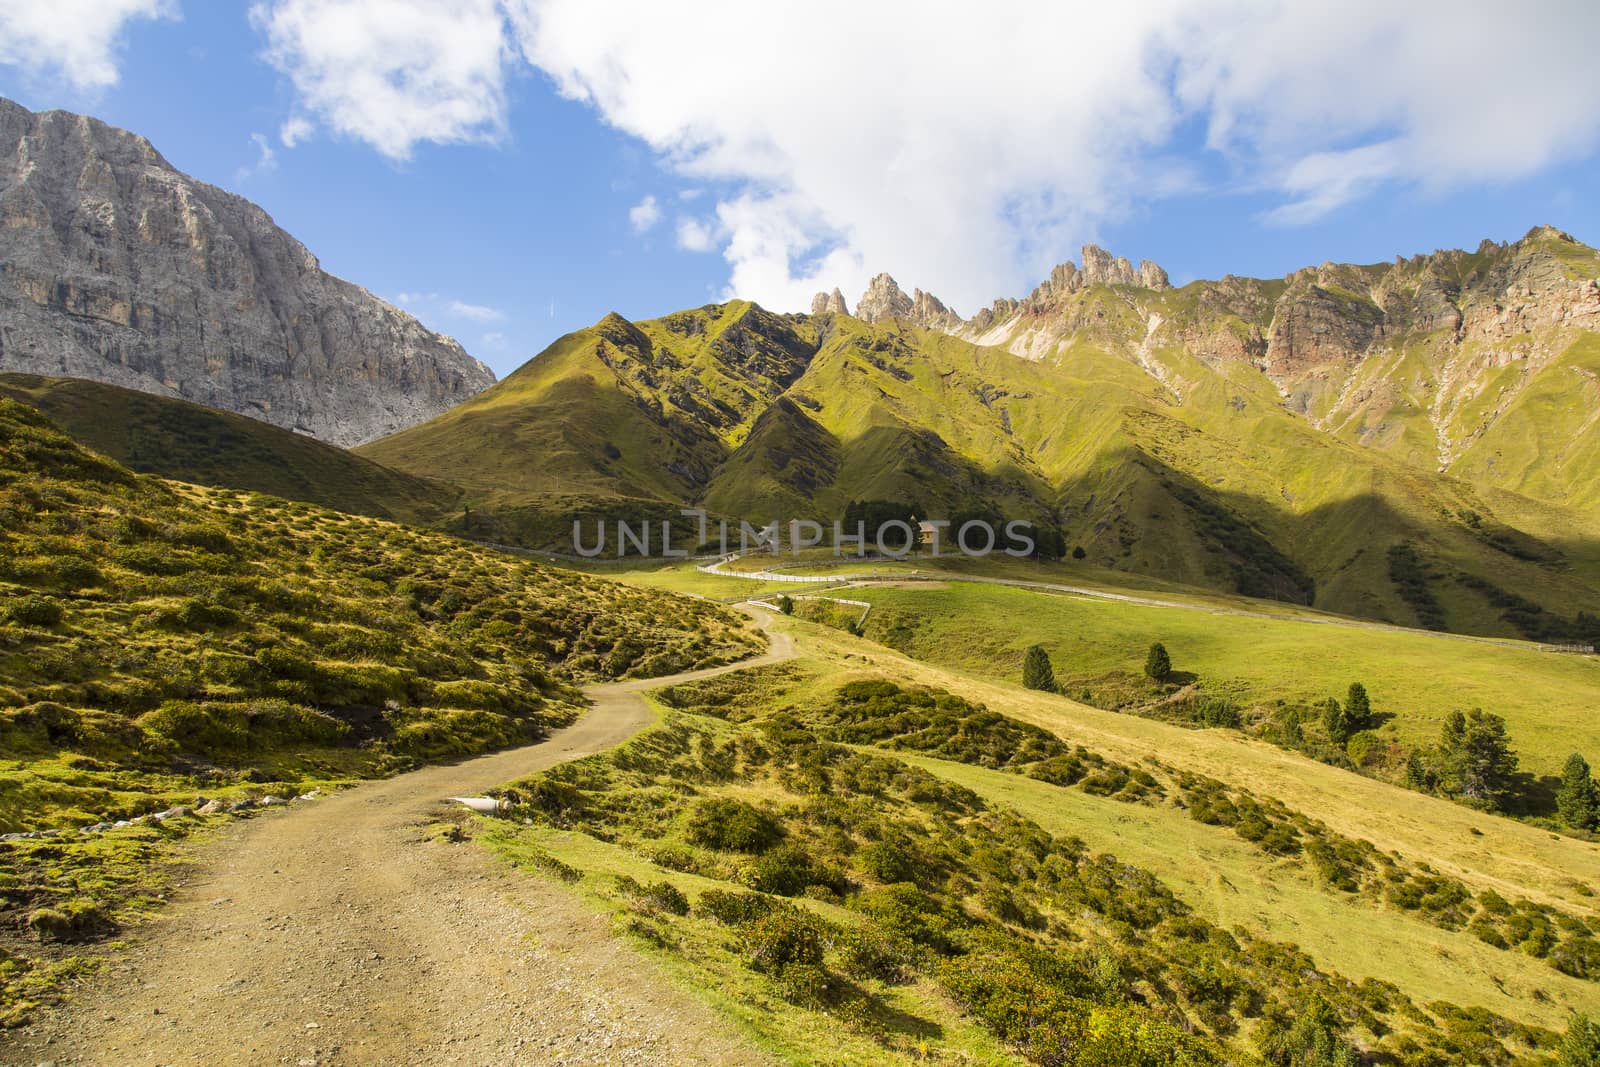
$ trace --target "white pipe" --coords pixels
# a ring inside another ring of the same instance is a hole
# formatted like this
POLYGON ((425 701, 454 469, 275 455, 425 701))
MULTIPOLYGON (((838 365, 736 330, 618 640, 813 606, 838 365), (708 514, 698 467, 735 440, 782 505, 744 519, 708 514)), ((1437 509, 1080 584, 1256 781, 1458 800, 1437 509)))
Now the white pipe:
POLYGON ((451 797, 447 800, 459 803, 478 813, 485 814, 496 814, 508 807, 507 802, 503 800, 491 797, 451 797))

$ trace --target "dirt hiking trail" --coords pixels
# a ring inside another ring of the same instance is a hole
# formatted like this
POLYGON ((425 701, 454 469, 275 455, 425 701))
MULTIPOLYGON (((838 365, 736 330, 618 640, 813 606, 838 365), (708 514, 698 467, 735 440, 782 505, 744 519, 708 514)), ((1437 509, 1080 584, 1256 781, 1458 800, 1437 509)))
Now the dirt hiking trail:
MULTIPOLYGON (((428 840, 422 827, 438 819, 448 796, 472 794, 621 743, 654 721, 641 693, 665 685, 786 660, 795 654, 791 637, 768 630, 768 653, 730 666, 666 677, 588 687, 591 710, 543 743, 370 783, 229 828, 200 854, 200 867, 161 919, 135 932, 133 943, 87 991, 26 1029, 0 1034, 0 1063, 36 1065, 331 1065, 762 1064, 769 1058, 712 1009, 672 984, 653 963, 610 933, 607 923, 567 889, 500 864, 483 849, 428 840)), ((771 613, 751 611, 765 630, 771 613)))

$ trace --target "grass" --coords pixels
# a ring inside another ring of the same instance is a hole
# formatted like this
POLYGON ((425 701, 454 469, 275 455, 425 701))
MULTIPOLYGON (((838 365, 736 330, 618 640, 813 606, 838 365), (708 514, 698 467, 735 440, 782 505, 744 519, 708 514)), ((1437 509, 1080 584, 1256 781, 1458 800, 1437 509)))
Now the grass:
MULTIPOLYGON (((637 586, 725 601, 800 589, 795 583, 780 582, 707 574, 697 571, 695 563, 659 562, 648 563, 627 561, 579 563, 564 559, 559 561, 559 566, 637 586)), ((806 592, 834 583, 820 583, 815 587, 806 585, 806 592)))
POLYGON ((1595 997, 1594 985, 1557 973, 1540 960, 1491 948, 1465 932, 1452 932, 1368 902, 1332 893, 1298 862, 1271 857, 1174 809, 1128 804, 981 767, 904 754, 903 760, 1019 811, 1053 833, 1078 835, 1090 846, 1155 874, 1209 920, 1225 928, 1243 927, 1260 938, 1295 942, 1323 967, 1357 980, 1381 979, 1440 1000, 1490 1010, 1533 1025, 1560 1030, 1571 1011, 1585 1008, 1595 997))
POLYGON ((1025 648, 1039 642, 1050 652, 1057 679, 1069 694, 1096 687, 1114 672, 1138 673, 1152 641, 1165 643, 1178 670, 1196 674, 1203 688, 1247 706, 1284 702, 1301 705, 1344 694, 1352 681, 1362 681, 1372 695, 1375 710, 1395 716, 1380 733, 1406 745, 1433 744, 1445 716, 1453 709, 1480 707, 1504 716, 1527 770, 1553 776, 1573 749, 1600 754, 1600 722, 1590 713, 1600 702, 1600 658, 1539 652, 1532 644, 1467 642, 1421 631, 1375 630, 1135 604, 971 583, 951 583, 938 588, 856 588, 848 595, 874 604, 866 635, 928 662, 1003 680, 1019 679, 1025 648))
POLYGON ((901 684, 935 686, 1052 732, 1118 762, 1133 766, 1149 759, 1215 778, 1314 815, 1345 836, 1371 841, 1380 851, 1393 852, 1510 896, 1520 895, 1579 913, 1595 914, 1600 886, 1600 847, 1342 770, 1228 730, 1196 730, 1146 718, 1104 711, 1061 697, 1024 690, 1019 685, 920 663, 866 640, 831 629, 794 622, 810 653, 881 674, 901 684))
MULTIPOLYGON (((1346 904, 1342 895, 1243 847, 1238 839, 1159 803, 1093 797, 1014 774, 900 752, 857 751, 828 745, 842 721, 830 710, 843 682, 870 678, 895 661, 872 657, 863 669, 842 669, 847 642, 817 658, 665 690, 662 725, 619 749, 507 787, 513 819, 494 824, 492 845, 524 866, 577 872, 580 887, 648 950, 793 1062, 965 1062, 988 1054, 969 1046, 974 1021, 1026 1059, 1056 1063, 1047 1022, 1053 980, 1029 975, 1025 943, 1036 938, 1065 966, 1089 953, 1162 1004, 1168 1018, 1185 1017, 1203 1039, 1186 1053, 1153 1051, 1164 1039, 1154 1025, 1110 1063, 1206 1061, 1208 1047, 1247 1057, 1308 1003, 1290 990, 1315 966, 1319 992, 1339 1004, 1340 1038, 1371 1048, 1450 1049, 1488 1063, 1532 1062, 1529 1043, 1549 1042, 1536 1027, 1563 1022, 1563 1005, 1582 1002, 1590 987, 1377 905, 1346 904), (765 969, 743 951, 756 930, 735 923, 730 930, 704 918, 712 892, 765 883, 765 844, 746 855, 697 844, 694 814, 708 799, 756 809, 781 826, 787 853, 845 874, 801 874, 761 907, 796 907, 831 929, 820 978, 836 1000, 826 1016, 789 971, 765 969), (914 877, 922 909, 957 906, 957 912, 921 912, 942 933, 911 954, 909 986, 852 975, 844 949, 856 932, 882 934, 884 878, 914 877), (1233 1009, 1211 1009, 1190 975, 1218 967, 1251 990, 1233 1009), (1216 884, 1195 880, 1195 855, 1220 856, 1218 870, 1257 904, 1224 906, 1216 884), (1062 906, 1060 897, 1088 890, 1076 878, 1122 870, 1116 901, 1062 906), (1014 1030, 990 980, 1029 997, 1038 1012, 1027 1029, 1014 1030), (694 905, 681 917, 626 886, 668 881, 694 905), (1374 930, 1391 937, 1390 951, 1427 953, 1396 975, 1383 973, 1382 953, 1361 944, 1374 930), (1276 941, 1302 913, 1316 950, 1310 958, 1276 941), (1446 1004, 1448 991, 1464 1004, 1505 1012, 1509 999, 1528 1030, 1446 1004), (1101 908, 1127 912, 1136 929, 1099 926, 1092 915, 1101 908), (914 854, 903 866, 885 866, 885 841, 914 854), (1068 876, 1050 857, 1069 849, 1083 873, 1068 876), (1034 859, 1025 862, 1005 851, 1026 837, 1034 859), (1039 864, 1066 881, 1033 885, 1039 864), (1168 940, 1166 924, 1192 932, 1187 943, 1168 940), (932 992, 922 1002, 897 1000, 906 988, 932 992), (1232 929, 1226 940, 1202 933, 1215 921, 1232 929), (1407 993, 1425 995, 1430 1008, 1404 1007, 1407 993), (1492 957, 1501 957, 1505 992, 1498 991, 1492 957), (1468 963, 1463 975, 1447 975, 1458 952, 1468 963), (1530 990, 1539 980, 1554 1003, 1539 1002, 1530 990), (935 1035, 926 1051, 912 1041, 916 1033, 935 1035), (952 1026, 951 1000, 968 1026, 952 1026), (950 951, 958 962, 945 970, 937 959, 950 951), (818 1031, 819 1018, 837 1018, 832 1030, 818 1031), (1284 993, 1296 1007, 1271 1006, 1284 993), (1485 1025, 1502 1036, 1485 1042, 1485 1025)), ((1006 745, 1015 728, 948 735, 953 744, 1006 745)), ((892 738, 917 737, 914 717, 863 720, 892 738)), ((826 630, 793 622, 814 651, 831 639, 826 630)))

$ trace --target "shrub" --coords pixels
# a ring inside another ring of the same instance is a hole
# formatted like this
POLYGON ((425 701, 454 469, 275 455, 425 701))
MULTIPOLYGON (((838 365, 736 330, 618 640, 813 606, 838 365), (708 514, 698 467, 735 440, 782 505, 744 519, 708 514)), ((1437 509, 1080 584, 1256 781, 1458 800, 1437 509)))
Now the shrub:
POLYGON ((778 975, 795 964, 817 966, 823 962, 825 945, 824 930, 821 921, 798 909, 787 908, 770 913, 743 925, 740 930, 740 945, 748 966, 757 971, 771 975, 778 975))
POLYGON ((717 922, 729 926, 738 926, 753 922, 770 914, 779 906, 777 902, 768 897, 755 893, 742 893, 713 889, 702 893, 695 905, 696 911, 717 922))
POLYGON ((710 848, 754 854, 763 852, 777 844, 782 837, 782 829, 771 817, 748 803, 730 798, 712 798, 701 801, 689 818, 687 836, 691 842, 710 848))
POLYGON ((803 848, 797 844, 787 843, 774 848, 760 857, 744 872, 745 882, 752 889, 784 896, 799 895, 811 886, 823 886, 837 893, 843 893, 848 887, 843 875, 835 868, 817 861, 803 848))
POLYGON ((909 941, 874 929, 848 931, 840 940, 840 962, 846 974, 858 979, 872 979, 891 984, 898 984, 911 981, 915 972, 918 954, 916 946, 909 941))
POLYGON ((658 911, 680 916, 687 915, 690 909, 687 898, 676 886, 664 880, 648 885, 643 885, 630 876, 621 876, 618 880, 619 887, 623 893, 649 910, 658 911))
POLYGON ((275 746, 290 743, 335 744, 348 734, 348 725, 322 713, 281 700, 259 700, 243 704, 203 703, 168 701, 137 719, 136 724, 148 734, 170 741, 183 751, 196 754, 221 755, 266 750, 275 746))
POLYGON ((894 843, 886 842, 877 842, 864 847, 857 852, 855 859, 858 866, 867 874, 879 882, 888 883, 911 882, 916 880, 917 864, 907 852, 894 843))
POLYGON ((197 632, 223 628, 237 624, 240 620, 239 612, 213 601, 192 597, 184 600, 178 607, 162 612, 160 619, 161 624, 172 628, 197 632))
POLYGON ((60 622, 63 614, 61 606, 56 600, 36 595, 28 595, 8 601, 4 608, 4 618, 21 626, 44 627, 53 627, 60 622))

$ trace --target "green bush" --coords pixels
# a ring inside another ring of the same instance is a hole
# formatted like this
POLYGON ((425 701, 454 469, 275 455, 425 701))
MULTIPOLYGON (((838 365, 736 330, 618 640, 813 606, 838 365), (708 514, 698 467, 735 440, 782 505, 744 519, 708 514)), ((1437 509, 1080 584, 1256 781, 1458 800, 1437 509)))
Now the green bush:
POLYGON ((745 802, 729 798, 711 798, 699 803, 689 817, 686 831, 689 841, 704 847, 753 854, 765 852, 781 841, 782 831, 777 822, 764 812, 745 802))
POLYGON ((24 626, 49 628, 59 624, 63 615, 62 609, 58 601, 38 595, 27 595, 6 601, 3 611, 5 620, 24 626))
POLYGON ((846 974, 858 979, 872 979, 891 984, 899 984, 911 981, 914 977, 918 959, 918 949, 911 942, 876 929, 849 930, 839 939, 840 962, 846 974))
POLYGON ((630 876, 625 875, 618 878, 619 889, 626 895, 647 909, 679 916, 688 915, 690 908, 689 903, 683 892, 671 883, 663 880, 645 886, 630 876))
POLYGON ((855 862, 864 872, 877 881, 890 884, 915 881, 918 870, 918 863, 908 852, 896 844, 888 842, 876 842, 863 847, 854 855, 855 862))
POLYGON ((826 931, 821 921, 798 909, 789 908, 775 911, 742 925, 739 930, 739 942, 747 964, 753 969, 769 975, 778 975, 794 964, 820 966, 824 958, 826 931))
POLYGON ((202 755, 225 755, 262 751, 288 744, 337 744, 349 733, 348 725, 314 710, 279 700, 258 700, 240 704, 208 702, 170 701, 139 717, 135 724, 149 735, 169 741, 184 752, 202 755))
POLYGON ((723 925, 739 926, 767 916, 780 906, 777 901, 757 893, 745 893, 713 889, 703 892, 694 906, 697 912, 723 925))
POLYGON ((782 896, 796 896, 813 886, 821 886, 841 895, 847 890, 848 884, 840 871, 828 864, 817 861, 802 847, 793 843, 787 843, 774 848, 758 858, 744 872, 745 883, 749 888, 782 896))

